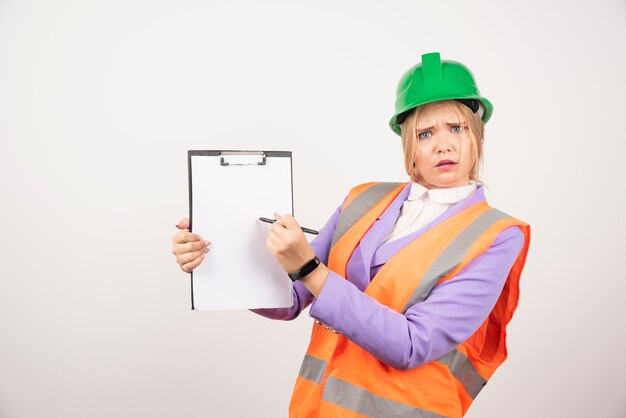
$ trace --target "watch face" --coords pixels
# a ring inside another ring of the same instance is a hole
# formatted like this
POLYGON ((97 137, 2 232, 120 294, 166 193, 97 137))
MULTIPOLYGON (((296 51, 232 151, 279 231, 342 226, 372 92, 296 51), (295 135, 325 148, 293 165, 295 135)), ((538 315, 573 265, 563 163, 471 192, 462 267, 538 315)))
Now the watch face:
POLYGON ((318 266, 320 261, 316 256, 315 258, 308 262, 299 272, 301 277, 304 277, 310 273, 318 266))

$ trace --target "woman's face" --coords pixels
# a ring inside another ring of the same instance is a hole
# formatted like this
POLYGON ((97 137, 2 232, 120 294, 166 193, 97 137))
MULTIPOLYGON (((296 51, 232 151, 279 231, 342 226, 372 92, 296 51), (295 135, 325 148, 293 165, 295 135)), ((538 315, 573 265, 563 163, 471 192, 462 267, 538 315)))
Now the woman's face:
POLYGON ((451 103, 441 102, 435 102, 425 105, 420 114, 416 125, 417 149, 415 159, 417 171, 417 182, 428 188, 442 188, 459 186, 469 184, 469 177, 474 161, 473 147, 474 141, 473 136, 466 123, 457 113, 451 103), (446 160, 452 161, 452 164, 440 164, 446 160))

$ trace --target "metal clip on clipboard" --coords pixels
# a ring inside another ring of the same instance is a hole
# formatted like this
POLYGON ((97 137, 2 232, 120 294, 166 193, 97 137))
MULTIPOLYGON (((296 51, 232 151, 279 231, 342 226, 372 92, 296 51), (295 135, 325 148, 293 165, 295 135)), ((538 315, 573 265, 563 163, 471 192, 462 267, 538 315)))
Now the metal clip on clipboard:
POLYGON ((254 165, 266 165, 266 156, 264 152, 244 151, 240 152, 220 152, 220 165, 223 166, 254 165))

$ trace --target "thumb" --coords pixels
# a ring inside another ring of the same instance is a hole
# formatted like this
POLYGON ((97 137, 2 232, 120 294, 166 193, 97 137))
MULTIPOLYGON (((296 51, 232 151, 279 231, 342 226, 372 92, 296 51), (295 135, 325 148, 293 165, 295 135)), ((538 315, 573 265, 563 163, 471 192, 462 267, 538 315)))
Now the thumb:
POLYGON ((188 229, 189 227, 189 218, 184 218, 176 225, 175 225, 178 229, 183 230, 188 229))

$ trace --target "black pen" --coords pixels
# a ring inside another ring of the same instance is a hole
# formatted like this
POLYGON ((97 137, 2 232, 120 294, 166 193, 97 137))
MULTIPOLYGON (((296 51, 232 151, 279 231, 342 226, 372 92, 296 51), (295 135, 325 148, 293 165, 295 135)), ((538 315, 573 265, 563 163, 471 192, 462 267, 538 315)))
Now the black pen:
MULTIPOLYGON (((309 228, 301 227, 302 231, 306 233, 317 235, 319 234, 319 232, 309 228)), ((260 221, 272 224, 276 222, 276 220, 263 217, 260 217, 259 219, 260 221)))

